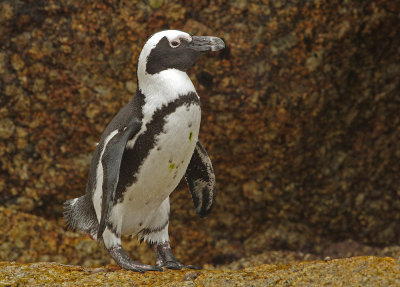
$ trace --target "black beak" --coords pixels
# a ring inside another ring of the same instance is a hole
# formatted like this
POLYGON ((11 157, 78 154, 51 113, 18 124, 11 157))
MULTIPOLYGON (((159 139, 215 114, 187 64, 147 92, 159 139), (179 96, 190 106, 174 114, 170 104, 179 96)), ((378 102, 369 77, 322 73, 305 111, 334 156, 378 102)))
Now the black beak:
POLYGON ((202 52, 213 51, 217 51, 222 49, 225 48, 225 44, 223 40, 217 37, 209 36, 192 36, 192 40, 189 45, 190 48, 197 51, 202 52))

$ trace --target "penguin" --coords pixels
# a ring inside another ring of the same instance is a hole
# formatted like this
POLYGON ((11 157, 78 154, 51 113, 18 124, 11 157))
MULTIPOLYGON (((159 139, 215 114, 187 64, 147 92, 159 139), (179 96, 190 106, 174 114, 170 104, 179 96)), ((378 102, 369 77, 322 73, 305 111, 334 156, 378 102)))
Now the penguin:
POLYGON ((201 118, 200 99, 191 80, 186 73, 205 52, 222 50, 226 46, 222 39, 211 36, 195 36, 179 30, 167 30, 153 34, 145 44, 139 56, 137 71, 138 88, 134 97, 118 112, 105 129, 97 146, 92 159, 85 194, 65 202, 64 217, 68 227, 86 232, 92 238, 103 242, 110 255, 121 268, 138 272, 161 271, 163 267, 171 269, 198 268, 192 265, 185 265, 179 262, 174 255, 170 246, 168 230, 170 210, 169 197, 184 176, 188 185, 196 212, 200 217, 204 217, 212 210, 216 197, 216 181, 211 161, 205 149, 198 138, 201 118), (121 235, 136 235, 140 241, 147 241, 156 254, 156 262, 155 266, 133 261, 123 248, 121 242, 121 235))

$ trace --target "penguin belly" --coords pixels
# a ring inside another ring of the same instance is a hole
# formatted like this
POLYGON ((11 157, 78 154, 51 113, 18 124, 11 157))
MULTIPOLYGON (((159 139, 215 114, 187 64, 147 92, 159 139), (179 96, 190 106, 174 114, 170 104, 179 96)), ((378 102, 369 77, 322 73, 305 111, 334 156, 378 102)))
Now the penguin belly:
POLYGON ((189 106, 184 105, 179 107, 172 113, 165 118, 165 123, 162 132, 155 137, 154 146, 139 169, 136 176, 137 180, 131 186, 127 187, 122 200, 117 203, 113 208, 111 215, 112 221, 121 223, 121 233, 134 235, 147 228, 153 229, 165 225, 169 217, 169 205, 168 198, 177 186, 185 173, 196 145, 198 138, 201 116, 201 111, 199 105, 193 104, 189 106))

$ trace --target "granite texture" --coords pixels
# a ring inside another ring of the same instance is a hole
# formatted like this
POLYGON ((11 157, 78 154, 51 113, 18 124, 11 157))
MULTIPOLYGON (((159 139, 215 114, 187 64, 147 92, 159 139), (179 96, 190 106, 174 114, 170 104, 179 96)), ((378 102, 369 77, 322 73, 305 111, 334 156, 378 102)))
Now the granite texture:
MULTIPOLYGON (((72 264, 84 266, 101 266, 106 264, 115 263, 110 257, 103 244, 91 239, 85 233, 76 233, 69 231, 66 232, 60 225, 54 222, 46 220, 40 217, 6 208, 0 207, 0 224, 2 228, 0 230, 0 261, 33 262, 37 262, 52 261, 64 264, 72 264)), ((171 244, 174 248, 177 257, 187 264, 212 262, 212 245, 205 240, 205 236, 198 231, 189 229, 183 230, 185 231, 173 229, 174 233, 178 234, 179 237, 173 236, 171 239, 171 244), (192 238, 196 238, 196 243, 193 247, 188 241, 192 238), (200 252, 201 248, 205 251, 200 252)), ((123 246, 134 259, 147 264, 155 264, 155 256, 147 244, 141 244, 134 238, 123 236, 123 246)))
MULTIPOLYGON (((196 34, 222 36, 230 48, 202 58, 190 73, 202 101, 202 125, 200 137, 212 158, 217 178, 218 197, 214 210, 206 220, 196 218, 187 188, 183 185, 172 195, 171 236, 176 245, 177 256, 193 263, 223 264, 270 250, 294 250, 321 256, 332 242, 344 242, 351 239, 362 244, 386 246, 398 244, 400 233, 400 71, 399 2, 386 0, 366 1, 292 1, 274 0, 252 1, 145 1, 31 0, 23 1, 3 0, 0 4, 0 201, 9 212, 19 211, 45 218, 56 228, 65 228, 61 219, 63 201, 83 194, 92 152, 104 128, 113 116, 132 96, 136 88, 136 62, 140 49, 149 35, 162 29, 177 28, 196 34)), ((84 264, 85 260, 76 253, 76 259, 65 257, 74 264, 84 264)), ((47 229, 29 229, 31 238, 47 229)), ((30 261, 11 254, 8 260, 30 261)), ((55 248, 52 252, 65 256, 64 250, 55 248)), ((15 244, 10 236, 7 244, 15 244)), ((28 248, 42 248, 32 244, 28 248)), ((60 262, 65 259, 51 259, 60 262)))
POLYGON ((167 270, 163 272, 149 272, 141 274, 119 269, 113 266, 108 266, 100 268, 89 268, 51 263, 38 263, 24 264, 12 262, 0 262, 0 284, 7 286, 150 286, 259 286, 386 286, 400 286, 400 265, 398 261, 392 258, 362 257, 356 257, 347 259, 319 261, 281 265, 261 265, 256 267, 233 271, 227 270, 201 270, 197 271, 187 270, 175 271, 167 270))

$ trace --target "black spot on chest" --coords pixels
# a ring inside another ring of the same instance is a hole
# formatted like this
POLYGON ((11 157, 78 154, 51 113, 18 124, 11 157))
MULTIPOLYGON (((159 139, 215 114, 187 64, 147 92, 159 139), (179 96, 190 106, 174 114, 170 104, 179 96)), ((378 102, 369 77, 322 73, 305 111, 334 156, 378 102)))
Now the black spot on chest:
POLYGON ((155 111, 151 121, 146 124, 146 131, 138 136, 132 149, 127 149, 125 150, 121 164, 119 180, 116 192, 116 198, 120 203, 123 199, 123 195, 126 187, 130 186, 137 181, 137 174, 140 168, 152 149, 156 146, 157 142, 156 141, 157 136, 161 134, 166 123, 166 119, 171 113, 175 112, 177 108, 183 106, 200 105, 199 99, 196 93, 192 92, 186 95, 181 96, 175 100, 163 106, 155 111))

